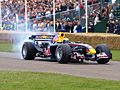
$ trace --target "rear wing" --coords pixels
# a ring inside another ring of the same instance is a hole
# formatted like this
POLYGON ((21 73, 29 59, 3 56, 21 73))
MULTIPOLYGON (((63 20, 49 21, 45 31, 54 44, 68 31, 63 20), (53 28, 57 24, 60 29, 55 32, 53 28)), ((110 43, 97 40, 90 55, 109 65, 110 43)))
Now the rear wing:
POLYGON ((34 40, 51 40, 56 36, 54 35, 31 35, 33 36, 29 37, 29 39, 34 40))

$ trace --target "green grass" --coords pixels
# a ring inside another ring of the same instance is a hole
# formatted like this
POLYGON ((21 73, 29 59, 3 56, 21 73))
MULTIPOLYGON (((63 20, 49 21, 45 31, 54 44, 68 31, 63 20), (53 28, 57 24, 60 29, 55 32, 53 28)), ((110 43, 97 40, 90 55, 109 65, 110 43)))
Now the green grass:
POLYGON ((3 52, 11 52, 12 50, 12 44, 6 43, 0 43, 0 51, 3 52))
MULTIPOLYGON (((14 51, 12 49, 12 45, 7 43, 8 44, 0 44, 0 51, 3 52, 9 52, 14 51)), ((112 50, 113 56, 113 60, 118 61, 120 61, 120 50, 112 50)))
POLYGON ((24 72, 0 72, 0 90, 119 90, 120 88, 120 81, 103 80, 97 79, 93 79, 77 77, 72 76, 68 75, 55 74, 47 73, 24 72))
POLYGON ((120 61, 120 50, 112 50, 113 56, 113 60, 115 60, 120 61))

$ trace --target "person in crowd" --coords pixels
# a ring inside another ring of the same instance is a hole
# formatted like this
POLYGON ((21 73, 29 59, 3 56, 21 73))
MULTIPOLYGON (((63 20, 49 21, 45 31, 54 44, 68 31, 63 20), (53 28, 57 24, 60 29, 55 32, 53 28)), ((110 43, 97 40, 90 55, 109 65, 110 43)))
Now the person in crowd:
POLYGON ((67 6, 66 3, 62 3, 60 9, 61 7, 61 11, 66 11, 67 10, 67 6))
POLYGON ((77 33, 77 30, 76 29, 78 25, 77 26, 77 21, 74 21, 73 33, 77 33))
POLYGON ((57 32, 61 32, 62 27, 61 23, 62 24, 59 20, 57 20, 56 25, 56 30, 57 32))
POLYGON ((77 25, 76 29, 77 33, 83 32, 82 31, 82 26, 79 20, 77 23, 77 25))
POLYGON ((50 21, 50 26, 49 30, 50 28, 49 32, 54 32, 54 26, 53 21, 50 21))
POLYGON ((108 21, 107 25, 105 26, 107 26, 107 30, 106 33, 113 33, 115 29, 115 23, 113 19, 109 20, 111 21, 108 21))
POLYGON ((94 21, 94 25, 95 25, 99 22, 100 22, 99 14, 96 14, 94 21))
POLYGON ((69 23, 70 29, 69 33, 70 32, 71 33, 75 32, 73 31, 74 27, 74 23, 72 19, 69 23))
POLYGON ((112 9, 109 15, 109 21, 110 19, 113 20, 115 19, 115 17, 113 13, 114 11, 112 9))
POLYGON ((70 32, 70 25, 68 23, 70 22, 68 21, 67 20, 64 24, 64 32, 70 32))
POLYGON ((120 34, 120 21, 118 20, 116 20, 115 23, 115 28, 114 33, 116 34, 120 34))
POLYGON ((94 24, 91 20, 88 25, 88 32, 94 32, 94 28, 95 30, 94 25, 94 24))

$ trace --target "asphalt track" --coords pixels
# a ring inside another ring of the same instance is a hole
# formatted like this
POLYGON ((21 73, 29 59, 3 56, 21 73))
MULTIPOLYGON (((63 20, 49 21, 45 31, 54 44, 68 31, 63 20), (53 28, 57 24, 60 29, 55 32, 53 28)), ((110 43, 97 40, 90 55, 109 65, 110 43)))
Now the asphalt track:
POLYGON ((60 64, 56 62, 44 61, 40 59, 32 60, 29 61, 21 59, 21 57, 19 53, 6 53, 0 52, 0 70, 3 71, 23 71, 40 72, 46 72, 59 73, 72 75, 77 76, 83 77, 98 78, 103 79, 116 80, 120 80, 120 62, 115 61, 111 61, 107 64, 103 65, 98 64, 95 62, 76 63, 60 64))

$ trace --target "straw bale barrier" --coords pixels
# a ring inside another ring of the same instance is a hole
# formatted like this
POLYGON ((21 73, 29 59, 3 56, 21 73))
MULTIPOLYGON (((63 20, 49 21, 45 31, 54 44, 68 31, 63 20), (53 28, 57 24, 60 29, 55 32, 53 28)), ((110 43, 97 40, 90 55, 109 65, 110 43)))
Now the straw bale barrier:
POLYGON ((98 44, 106 44, 112 49, 119 49, 120 51, 120 35, 111 34, 101 33, 90 33, 86 34, 84 33, 81 33, 77 34, 69 34, 65 35, 72 41, 76 41, 74 42, 79 41, 85 43, 87 43, 93 46, 94 47, 98 44))

